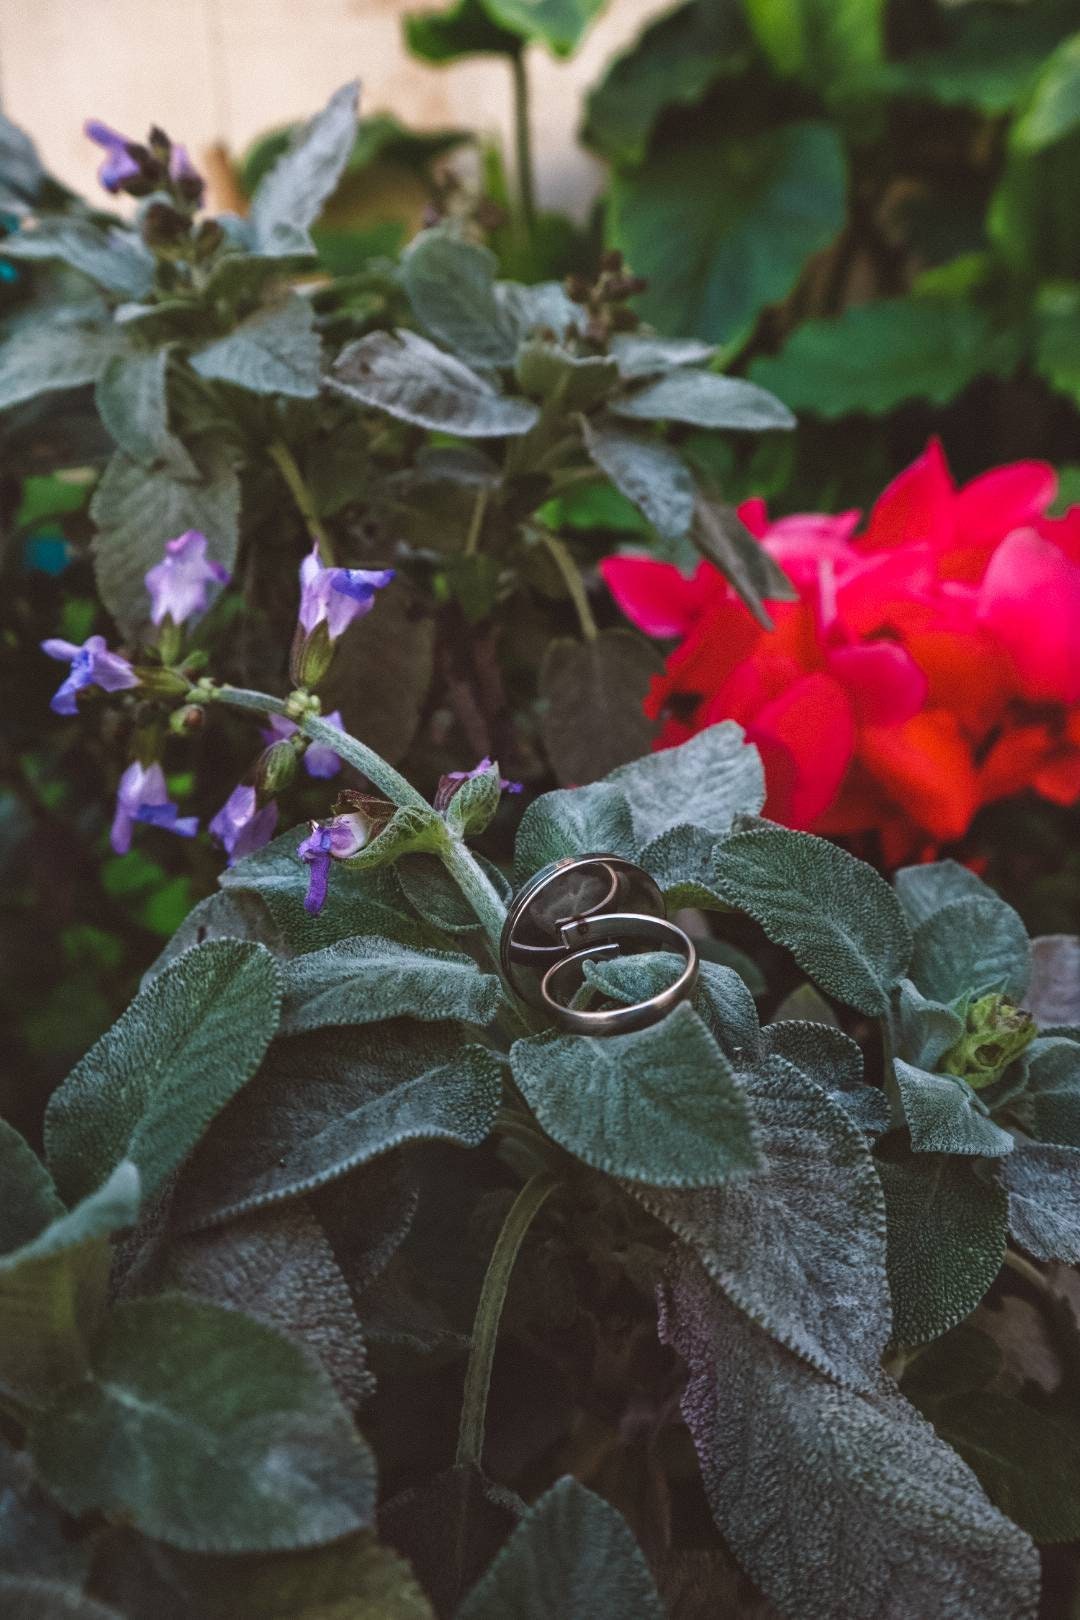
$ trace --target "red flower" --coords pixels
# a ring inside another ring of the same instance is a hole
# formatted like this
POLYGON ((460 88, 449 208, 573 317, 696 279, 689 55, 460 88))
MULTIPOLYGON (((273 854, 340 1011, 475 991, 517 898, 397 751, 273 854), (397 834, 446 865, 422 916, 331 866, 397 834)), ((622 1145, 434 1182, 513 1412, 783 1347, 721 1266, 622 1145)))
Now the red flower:
POLYGON ((765 761, 768 815, 791 826, 839 834, 878 831, 888 860, 898 860, 962 836, 980 804, 1028 786, 1061 804, 1080 796, 1080 507, 1058 520, 1045 517, 1056 491, 1056 476, 1044 463, 1021 463, 992 470, 958 490, 934 440, 925 453, 883 492, 862 535, 855 534, 860 514, 805 514, 769 523, 763 501, 747 501, 739 514, 798 588, 799 601, 772 605, 775 631, 763 632, 710 563, 702 562, 689 579, 673 566, 633 555, 607 558, 601 566, 607 585, 628 617, 647 633, 678 641, 646 701, 647 712, 664 720, 657 746, 667 746, 718 720, 740 721, 765 761))

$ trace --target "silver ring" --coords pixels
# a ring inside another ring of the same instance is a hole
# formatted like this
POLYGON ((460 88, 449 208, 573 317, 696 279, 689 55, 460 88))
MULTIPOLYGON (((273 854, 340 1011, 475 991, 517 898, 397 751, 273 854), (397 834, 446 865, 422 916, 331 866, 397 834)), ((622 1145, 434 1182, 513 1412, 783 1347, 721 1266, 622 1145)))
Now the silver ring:
POLYGON ((655 917, 630 913, 613 913, 582 919, 568 924, 563 931, 568 942, 595 941, 558 959, 546 972, 539 988, 546 1009, 561 1026, 581 1035, 606 1036, 639 1030, 661 1020, 676 1004, 690 996, 699 975, 699 960, 695 945, 688 935, 673 923, 655 917), (574 994, 584 981, 583 966, 587 960, 621 955, 619 947, 623 939, 648 944, 659 950, 676 952, 686 960, 682 971, 669 987, 640 1003, 598 1011, 574 1009, 560 1000, 556 992, 574 994), (568 975, 572 981, 568 987, 564 982, 568 975))
POLYGON ((621 855, 591 854, 557 860, 536 873, 513 899, 500 942, 500 966, 509 985, 528 1004, 547 1013, 563 1027, 583 1034, 604 1035, 640 1029, 660 1020, 676 1003, 690 995, 698 974, 698 955, 691 939, 667 919, 662 892, 647 872, 621 855), (686 964, 674 983, 655 996, 632 1006, 590 1012, 565 1005, 584 983, 583 964, 587 960, 621 955, 623 942, 677 952, 686 964))

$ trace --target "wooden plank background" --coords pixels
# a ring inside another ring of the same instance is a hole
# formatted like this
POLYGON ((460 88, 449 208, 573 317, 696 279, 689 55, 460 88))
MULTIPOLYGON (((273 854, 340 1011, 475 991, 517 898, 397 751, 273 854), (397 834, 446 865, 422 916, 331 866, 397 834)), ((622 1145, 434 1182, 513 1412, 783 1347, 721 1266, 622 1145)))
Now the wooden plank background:
MULTIPOLYGON (((400 22, 405 11, 423 8, 425 0, 0 0, 0 104, 8 115, 31 132, 55 174, 83 192, 93 187, 98 154, 81 133, 84 118, 94 115, 139 139, 154 120, 197 155, 217 141, 239 152, 253 136, 276 124, 312 114, 340 83, 356 75, 362 80, 362 106, 367 112, 388 111, 413 127, 462 126, 508 138, 511 119, 509 72, 504 62, 479 58, 435 69, 407 55, 400 22)), ((647 18, 663 8, 656 0, 611 0, 575 60, 557 63, 541 50, 531 52, 532 122, 541 203, 583 213, 602 181, 601 169, 576 143, 583 93, 598 78, 606 61, 635 36, 647 18)))

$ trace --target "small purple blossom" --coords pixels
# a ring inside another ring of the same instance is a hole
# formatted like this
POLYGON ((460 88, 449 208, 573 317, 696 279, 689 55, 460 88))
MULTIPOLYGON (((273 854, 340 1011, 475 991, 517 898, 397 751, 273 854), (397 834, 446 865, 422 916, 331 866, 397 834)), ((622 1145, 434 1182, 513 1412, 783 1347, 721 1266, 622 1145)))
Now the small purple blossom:
POLYGON ((315 915, 321 911, 327 896, 329 870, 332 859, 347 859, 356 854, 366 845, 371 832, 371 822, 359 812, 337 816, 327 823, 311 822, 311 834, 296 848, 298 857, 309 865, 309 886, 304 905, 309 914, 315 915))
MULTIPOLYGON (((327 743, 310 743, 303 756, 304 768, 312 778, 329 779, 336 775, 340 769, 341 761, 338 755, 327 743)), ((282 715, 272 715, 263 733, 264 740, 269 744, 290 738, 298 731, 297 725, 282 715)), ((335 711, 323 717, 324 723, 344 733, 343 721, 339 711, 335 711)))
POLYGON ((178 626, 192 615, 205 612, 207 605, 207 590, 210 583, 225 584, 230 576, 222 563, 206 557, 207 537, 199 531, 190 530, 166 542, 164 559, 145 574, 145 582, 152 601, 151 620, 157 626, 168 615, 178 626))
POLYGON ((324 621, 331 641, 336 640, 353 620, 366 614, 371 608, 376 591, 388 585, 394 577, 393 569, 369 570, 320 566, 317 548, 303 559, 300 569, 301 595, 299 614, 300 627, 309 634, 324 621))
POLYGON ((87 687, 96 685, 109 692, 135 687, 140 683, 131 665, 125 658, 108 650, 103 635, 93 635, 80 647, 63 639, 51 638, 40 643, 42 649, 49 657, 70 662, 70 672, 51 700, 50 707, 54 712, 63 715, 77 714, 76 693, 87 687))
POLYGON ((131 150, 138 145, 100 121, 91 119, 84 124, 84 132, 89 139, 104 149, 106 155, 98 170, 98 181, 111 194, 117 194, 127 182, 141 175, 143 166, 131 150))
POLYGON ((174 186, 180 187, 188 194, 195 197, 201 196, 205 183, 204 179, 192 163, 185 146, 175 142, 171 147, 168 164, 168 175, 174 186))
POLYGON ((226 802, 209 823, 209 833, 222 844, 227 853, 229 867, 268 843, 276 829, 278 810, 276 803, 272 801, 259 809, 255 787, 241 784, 234 789, 226 802))
POLYGON ((180 817, 176 804, 169 800, 163 770, 156 761, 146 768, 136 761, 125 770, 118 785, 116 809, 110 836, 111 847, 118 854, 124 854, 130 849, 134 824, 140 822, 164 828, 185 837, 194 836, 198 829, 197 817, 180 817))
MULTIPOLYGON (((459 784, 469 780, 474 780, 492 769, 495 763, 490 757, 485 756, 473 769, 465 772, 453 772, 445 773, 445 779, 451 782, 459 784)), ((523 792, 523 784, 506 779, 500 777, 499 783, 500 791, 516 794, 523 792)))

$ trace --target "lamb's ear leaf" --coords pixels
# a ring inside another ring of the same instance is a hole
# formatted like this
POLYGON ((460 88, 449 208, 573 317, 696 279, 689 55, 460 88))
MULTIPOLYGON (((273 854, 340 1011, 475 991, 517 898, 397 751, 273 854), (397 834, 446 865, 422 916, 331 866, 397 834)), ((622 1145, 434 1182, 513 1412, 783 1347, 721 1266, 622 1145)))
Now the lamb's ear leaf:
POLYGON ((405 1016, 427 1022, 456 1019, 483 1026, 492 1022, 503 1000, 499 977, 481 971, 472 957, 462 954, 429 949, 412 940, 370 934, 358 936, 297 958, 283 969, 282 1033, 293 1034, 333 1025, 357 1026, 405 1016))
POLYGON ((730 1303, 691 1258, 682 1256, 664 1298, 660 1333, 690 1367, 681 1407, 699 1453, 706 1493, 722 1536, 769 1599, 791 1620, 859 1620, 870 1613, 926 1614, 958 1620, 1033 1620, 1038 1602, 1039 1558, 1027 1536, 993 1507, 968 1467, 883 1375, 871 1391, 842 1388, 792 1355, 730 1303), (808 1569, 816 1571, 812 1591, 805 1580, 808 1569))
POLYGON ((315 253, 308 231, 337 185, 354 144, 357 122, 358 83, 350 82, 334 93, 326 107, 299 131, 293 143, 261 181, 252 202, 249 220, 252 244, 260 254, 288 257, 315 253))
POLYGON ((415 317, 428 334, 472 366, 505 367, 512 365, 518 348, 518 333, 499 305, 494 291, 497 261, 489 249, 439 228, 421 232, 402 256, 400 275, 415 317))
POLYGON ((963 1035, 965 1027, 964 1019, 952 1008, 923 994, 909 979, 903 979, 899 987, 894 1010, 897 1050, 904 1059, 932 1072, 941 1058, 963 1035))
POLYGON ((741 1310, 792 1351, 845 1386, 862 1390, 877 1387, 881 1354, 890 1337, 891 1320, 886 1268, 884 1200, 875 1169, 859 1130, 821 1088, 791 1064, 774 1056, 742 1075, 757 1121, 764 1163, 751 1179, 692 1192, 627 1188, 691 1248, 713 1280, 741 1310))
POLYGON ((760 1163, 752 1117, 742 1086, 704 1022, 690 1006, 682 1002, 658 1024, 636 1032, 602 1038, 550 1032, 516 1041, 509 1056, 514 1079, 545 1131, 576 1157, 598 1169, 655 1187, 710 1187, 752 1170, 760 1163))
POLYGON ((634 859, 638 851, 629 802, 623 792, 609 781, 574 789, 558 790, 539 796, 527 809, 518 828, 515 846, 515 876, 522 881, 543 866, 565 856, 587 853, 609 853, 634 859))
POLYGON ((114 1308, 94 1348, 93 1377, 69 1388, 31 1426, 29 1444, 39 1474, 62 1505, 75 1514, 97 1511, 125 1517, 148 1535, 185 1550, 205 1552, 266 1552, 318 1545, 371 1525, 375 1500, 375 1474, 372 1456, 321 1370, 292 1341, 241 1313, 176 1294, 123 1302, 114 1308))
POLYGON ((441 1615, 455 1614, 461 1598, 486 1569, 525 1511, 525 1504, 513 1492, 494 1483, 473 1465, 456 1465, 419 1485, 403 1491, 379 1509, 379 1535, 406 1558, 441 1615))
POLYGON ((764 802, 765 790, 763 770, 757 750, 746 743, 742 728, 732 721, 708 727, 680 745, 649 754, 613 771, 609 779, 628 798, 637 840, 642 848, 675 827, 689 824, 715 836, 729 833, 737 816, 757 814, 764 802))
POLYGON ((892 989, 906 969, 911 949, 911 934, 895 894, 871 867, 822 838, 761 822, 715 842, 694 873, 694 881, 725 904, 749 914, 775 943, 788 947, 803 970, 830 995, 868 1014, 880 1015, 888 1011, 892 989))
POLYGON ((634 631, 612 627, 584 641, 565 637, 549 641, 540 671, 540 694, 547 707, 542 722, 543 741, 559 782, 589 784, 648 751, 657 727, 641 710, 653 676, 662 669, 662 661, 653 646, 634 631))
POLYGON ((1036 1040, 1024 1055, 1025 1082, 1023 1092, 1014 1105, 1026 1128, 1040 1141, 1080 1148, 1080 1042, 1063 1037, 1051 1036, 1036 1040))
POLYGON ((794 1019, 782 1019, 766 1025, 761 1034, 765 1051, 786 1059, 822 1088, 866 1136, 875 1137, 885 1134, 891 1123, 891 1109, 883 1090, 864 1082, 862 1053, 856 1043, 834 1024, 794 1019))
POLYGON ((1040 1025, 1046 1027, 1080 1025, 1080 936, 1060 934, 1037 937, 1032 942, 1032 979, 1024 1003, 1040 1025))
POLYGON ((911 1135, 911 1145, 916 1153, 951 1154, 975 1157, 1000 1157, 1013 1152, 1013 1136, 992 1121, 986 1105, 966 1081, 953 1075, 928 1072, 897 1058, 894 1069, 902 1105, 911 1135))
POLYGON ((900 868, 894 875, 896 894, 914 930, 936 912, 955 900, 974 897, 997 898, 994 891, 969 868, 952 859, 900 868))
POLYGON ((654 438, 582 419, 585 444, 591 458, 619 492, 635 505, 662 538, 677 541, 689 535, 693 517, 696 492, 692 476, 676 451, 654 438))
POLYGON ((568 1476, 561 1479, 529 1509, 487 1571, 460 1606, 455 1620, 552 1620, 553 1615, 578 1620, 601 1614, 633 1620, 663 1620, 663 1611, 649 1569, 628 1525, 611 1505, 568 1476))
POLYGON ((1017 1000, 1023 997, 1030 979, 1031 963, 1030 945, 1024 924, 1013 908, 996 896, 971 895, 953 900, 927 917, 915 930, 910 972, 913 983, 925 995, 945 1004, 970 996, 998 990, 1017 1000))
POLYGON ((329 382, 336 391, 364 407, 385 411, 389 416, 426 428, 469 438, 497 438, 521 435, 534 426, 539 417, 538 407, 530 401, 499 393, 483 376, 416 333, 406 330, 395 333, 373 332, 348 345, 336 359, 329 382))
POLYGON ((1038 1260, 1058 1259, 1073 1264, 1080 1262, 1080 1148, 1037 1143, 1019 1139, 1014 1153, 1002 1163, 1002 1183, 1008 1194, 1008 1222, 1011 1237, 1038 1260))
POLYGON ((294 292, 256 309, 227 334, 201 347, 189 360, 194 371, 207 380, 225 383, 258 394, 311 399, 319 394, 321 347, 310 300, 294 292))
POLYGON ((179 1224, 196 1229, 256 1208, 306 1194, 407 1143, 444 1140, 462 1146, 478 1146, 491 1131, 500 1098, 502 1067, 496 1053, 469 1042, 461 1025, 400 1019, 367 1025, 362 1042, 350 1028, 329 1028, 282 1039, 275 1044, 254 1084, 239 1095, 201 1147, 181 1181, 173 1206, 179 1224))
MULTIPOLYGON (((404 856, 394 865, 393 872, 407 901, 419 916, 434 927, 450 935, 475 932, 483 926, 438 857, 427 853, 404 856)), ((513 891, 501 870, 492 863, 473 853, 505 905, 509 906, 513 891)))
POLYGON ((915 1154, 895 1148, 891 1139, 882 1147, 891 1149, 886 1157, 880 1149, 877 1165, 885 1195, 888 1224, 888 1275, 893 1304, 895 1341, 902 1346, 915 1346, 936 1338, 971 1314, 997 1276, 1005 1257, 1007 1200, 1004 1189, 967 1159, 941 1154, 915 1154))
MULTIPOLYGON (((738 1070, 749 1067, 760 1054, 762 1039, 754 1001, 744 981, 735 970, 720 963, 701 961, 698 982, 690 1002, 719 1044, 727 1060, 738 1070)), ((677 954, 666 952, 649 952, 585 962, 584 977, 598 992, 628 1006, 652 997, 673 983, 685 964, 677 954)))
POLYGON ((212 1119, 254 1074, 278 1025, 281 1001, 280 973, 272 954, 259 943, 227 939, 202 943, 175 960, 142 991, 53 1094, 46 1113, 45 1138, 49 1163, 61 1194, 70 1201, 87 1195, 100 1185, 123 1158, 131 1159, 140 1173, 145 1198, 152 1197, 197 1144, 212 1119))

